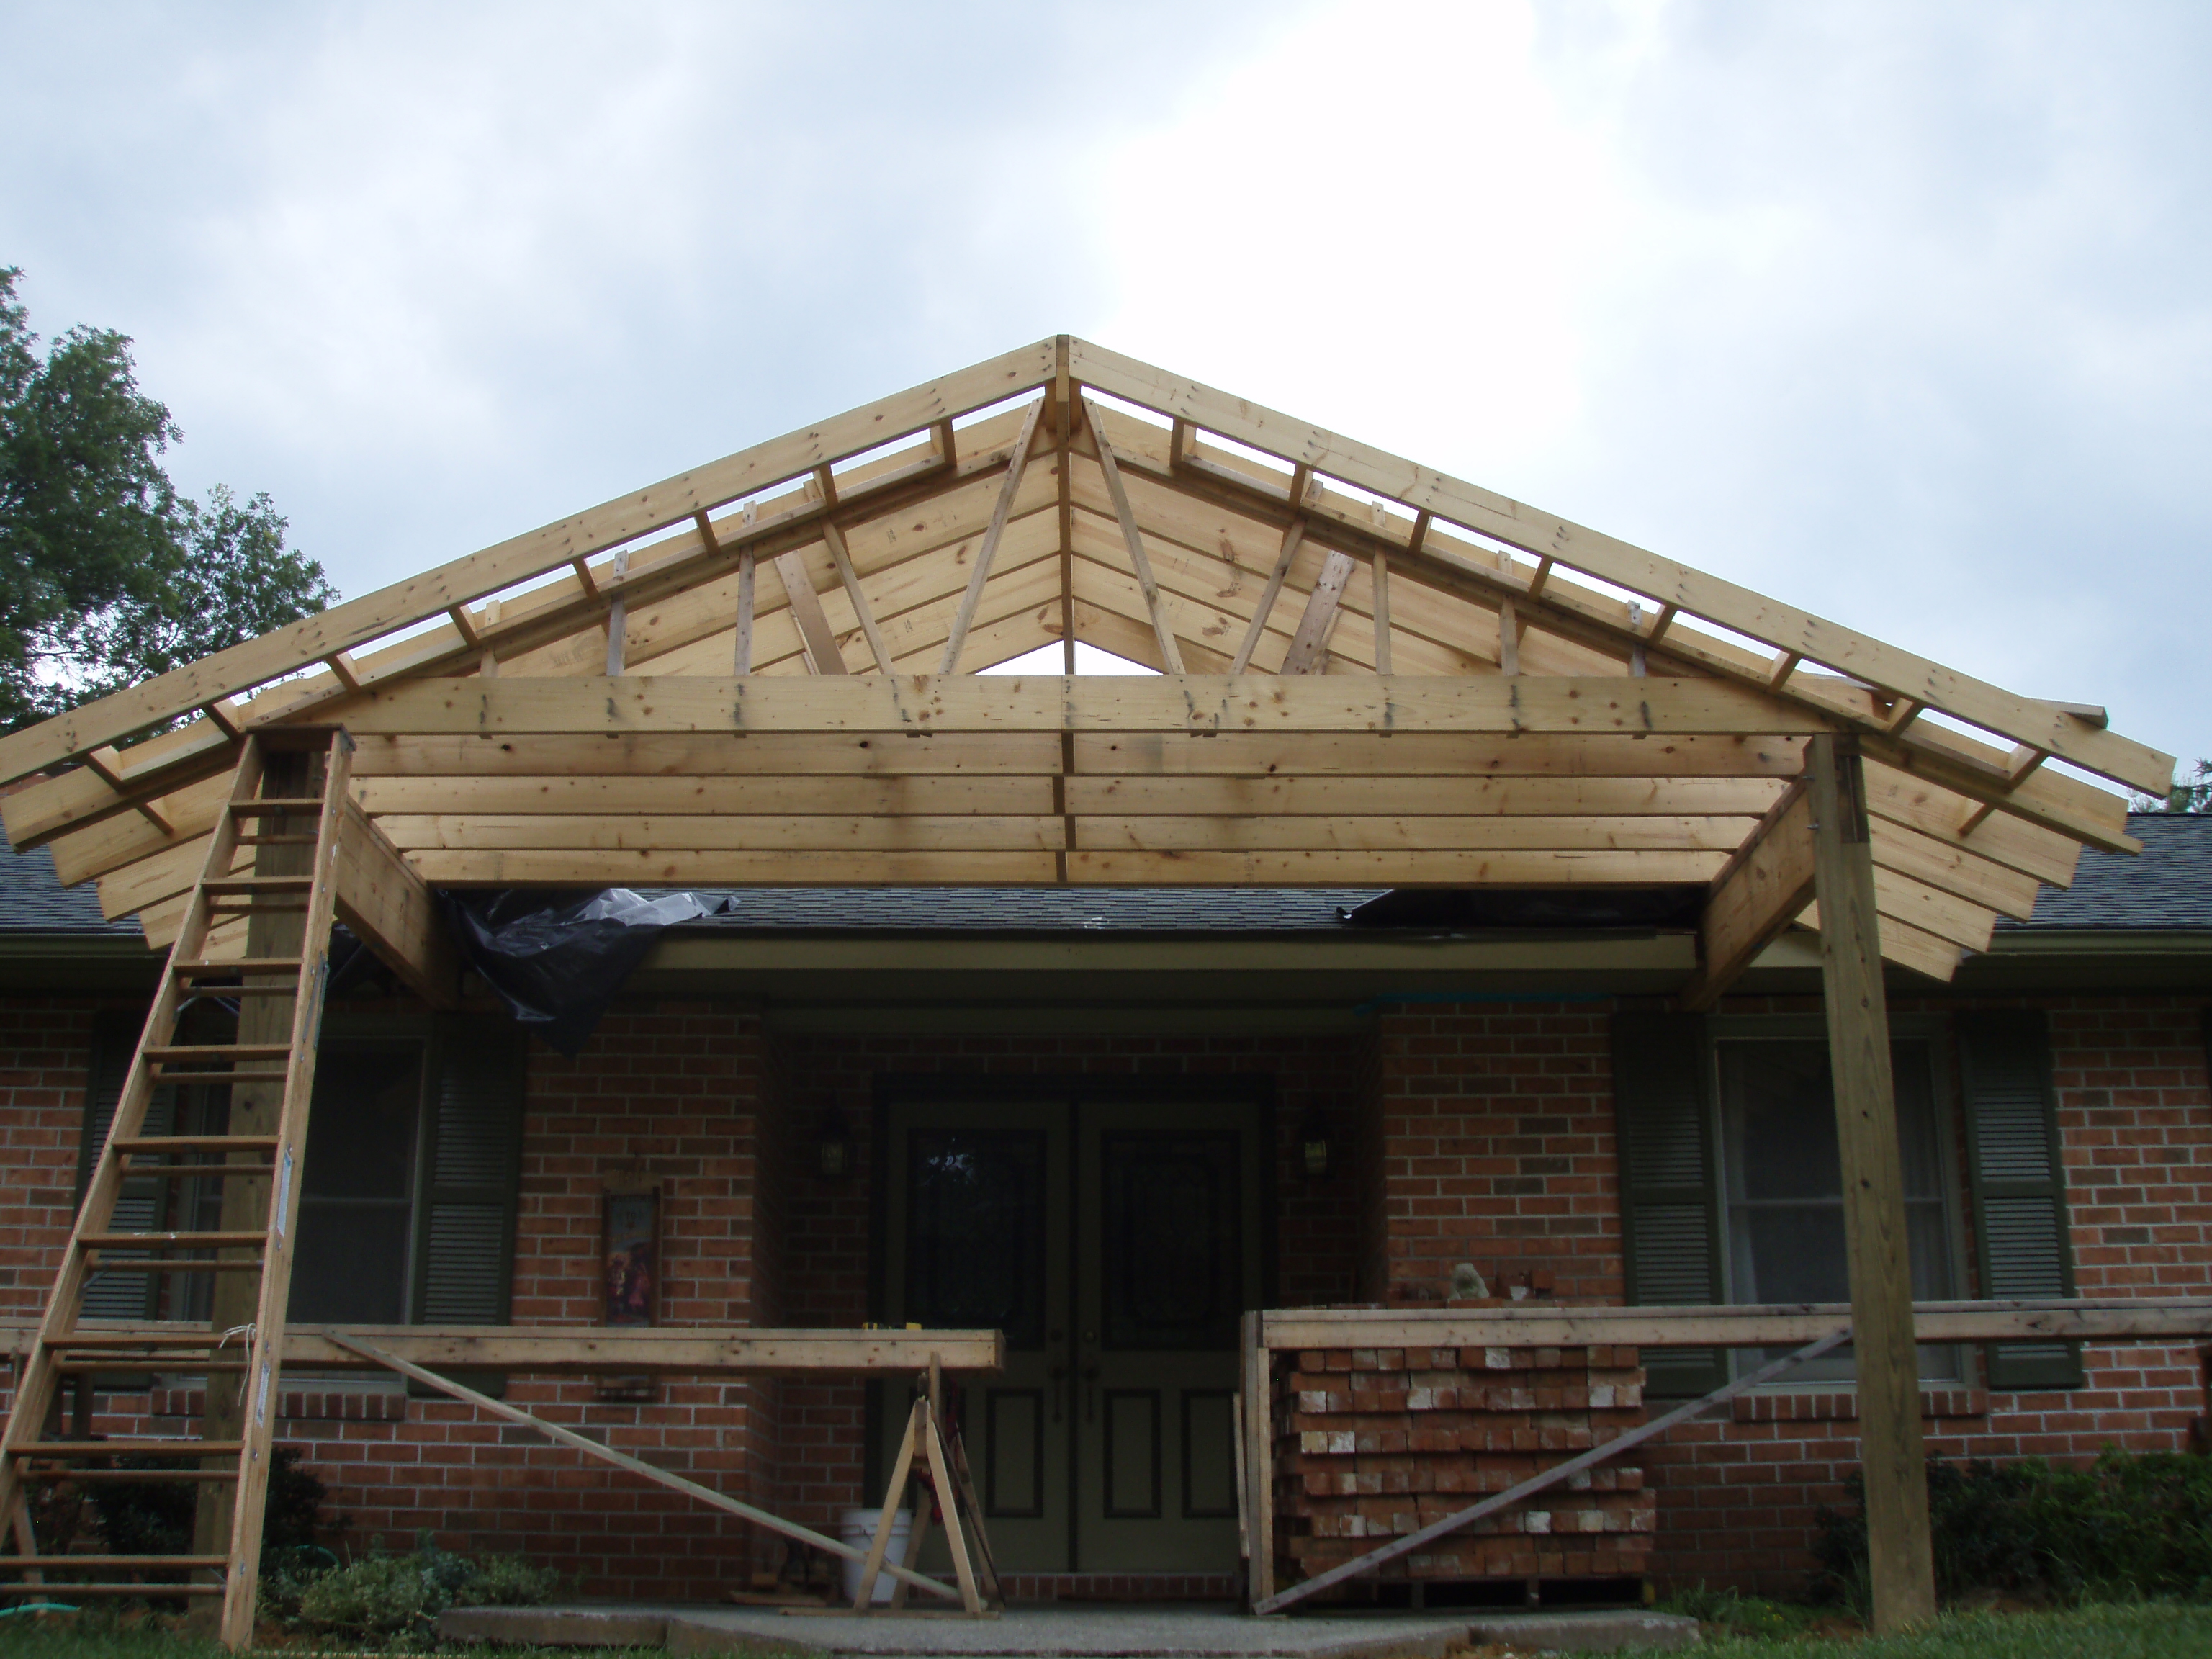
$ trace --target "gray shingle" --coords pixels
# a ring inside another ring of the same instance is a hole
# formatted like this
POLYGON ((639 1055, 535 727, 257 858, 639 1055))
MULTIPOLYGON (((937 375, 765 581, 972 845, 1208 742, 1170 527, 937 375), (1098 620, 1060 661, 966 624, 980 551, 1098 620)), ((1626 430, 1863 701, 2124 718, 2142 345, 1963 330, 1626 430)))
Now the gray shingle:
POLYGON ((140 934, 136 919, 111 921, 102 916, 95 886, 89 882, 70 889, 60 885, 50 850, 41 847, 20 854, 11 851, 0 859, 0 932, 53 934, 116 933, 140 934))
POLYGON ((2212 814, 2130 814, 2128 830, 2145 844, 2138 856, 2083 849, 2071 888, 2042 887, 2028 923, 2000 917, 1998 927, 2006 931, 2093 930, 2194 931, 2212 929, 2212 814))

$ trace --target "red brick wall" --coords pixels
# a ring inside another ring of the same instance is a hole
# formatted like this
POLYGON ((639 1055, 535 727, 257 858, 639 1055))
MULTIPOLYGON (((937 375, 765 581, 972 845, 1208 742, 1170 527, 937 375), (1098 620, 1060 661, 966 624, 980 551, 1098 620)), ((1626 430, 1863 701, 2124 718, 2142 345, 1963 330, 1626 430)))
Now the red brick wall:
POLYGON ((1471 1261, 1493 1286, 1510 1273, 1551 1272, 1559 1295, 1620 1301, 1624 1282, 1614 1157, 1607 1006, 1602 1004, 1503 1003, 1388 1010, 1380 1020, 1382 1200, 1387 1222, 1388 1299, 1413 1304, 1443 1298, 1454 1265, 1471 1261))
POLYGON ((42 1309, 66 1243, 74 1208, 94 1013, 106 1004, 89 999, 10 998, 0 1005, 0 1167, 7 1177, 0 1198, 0 1316, 34 1318, 42 1309))

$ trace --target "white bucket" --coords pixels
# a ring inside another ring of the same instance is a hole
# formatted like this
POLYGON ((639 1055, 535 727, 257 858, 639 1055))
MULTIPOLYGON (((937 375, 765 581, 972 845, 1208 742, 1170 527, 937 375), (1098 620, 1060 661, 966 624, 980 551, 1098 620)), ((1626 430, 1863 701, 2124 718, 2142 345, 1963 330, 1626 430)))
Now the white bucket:
MULTIPOLYGON (((881 1515, 878 1509, 854 1509, 840 1512, 840 1540, 865 1553, 872 1547, 881 1515)), ((911 1529, 912 1512, 902 1508, 894 1511, 890 1536, 885 1559, 887 1563, 902 1563, 911 1529)), ((842 1562, 844 1603, 849 1607, 859 1594, 863 1563, 848 1559, 842 1562)), ((886 1571, 878 1577, 872 1597, 872 1604, 888 1604, 898 1582, 886 1571)))

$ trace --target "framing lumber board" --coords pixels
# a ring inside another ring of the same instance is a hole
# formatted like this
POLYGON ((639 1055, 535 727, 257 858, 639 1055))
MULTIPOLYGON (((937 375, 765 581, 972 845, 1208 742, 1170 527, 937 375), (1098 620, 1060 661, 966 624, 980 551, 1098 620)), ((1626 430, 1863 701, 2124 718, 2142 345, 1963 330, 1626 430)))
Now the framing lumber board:
POLYGON ((1699 921, 1701 967, 1679 997, 1680 1007, 1691 1011, 1706 1010, 1726 992, 1756 957, 1790 926, 1813 897, 1814 874, 1812 808, 1808 791, 1802 782, 1793 786, 1755 829, 1711 886, 1699 921))
POLYGON ((1251 660, 1255 648, 1266 629, 1269 618, 1304 537, 1305 521, 1302 516, 1293 516, 1283 533, 1276 560, 1267 580, 1256 601, 1249 627, 1228 670, 1232 675, 1245 672, 1251 660))
POLYGON ((796 680, 647 677, 545 680, 418 679, 368 692, 346 715, 353 732, 422 735, 702 732, 1108 731, 1446 731, 1777 736, 1828 729, 1830 722, 1761 691, 1713 680, 1279 677, 1173 675, 1157 677, 829 677, 796 680))
POLYGON ((2071 886, 2082 844, 2063 832, 2034 825, 2006 813, 1995 814, 1969 835, 1961 835, 1957 824, 1967 804, 1966 799, 1936 783, 1869 760, 1864 764, 1869 812, 1879 819, 1905 826, 1939 843, 1966 851, 2044 883, 2061 887, 2071 886))
POLYGON ((1200 850, 1160 852, 1083 851, 1067 854, 1067 879, 1077 884, 1155 885, 1549 887, 1577 885, 1702 885, 1710 881, 1727 857, 1722 852, 1599 852, 1571 850, 1438 852, 1415 849, 1348 852, 1332 850, 1285 851, 1200 850))
POLYGON ((1359 817, 1327 816, 1160 816, 1078 817, 1075 844, 1091 851, 1316 850, 1603 851, 1733 852, 1741 838, 1741 819, 1657 817, 1624 818, 1478 816, 1359 817))
POLYGON ((196 840, 212 827, 228 794, 228 778, 217 773, 200 782, 159 799, 155 805, 171 828, 166 835, 136 813, 119 814, 56 838, 50 844, 58 878, 69 887, 163 849, 196 840))
POLYGON ((2160 793, 2170 785, 2173 758, 2097 727, 2053 703, 2025 698, 1620 540, 1367 446, 1077 339, 1071 343, 1070 373, 1103 391, 1348 483, 1723 626, 1767 645, 1854 676, 2141 790, 2160 793))
MULTIPOLYGON (((353 777, 360 781, 415 777, 489 779, 493 777, 666 779, 754 776, 972 775, 1049 775, 1060 769, 1060 744, 1053 733, 938 733, 914 736, 755 733, 719 734, 632 734, 615 738, 357 737, 353 777)), ((1672 740, 1669 746, 1690 754, 1695 740, 1672 740)))
POLYGON ((837 573, 843 592, 880 672, 888 674, 896 672, 879 630, 858 573, 854 570, 845 536, 834 520, 824 520, 823 538, 837 573))
POLYGON ((439 1010, 459 1006, 460 964, 434 896, 392 844, 350 800, 342 817, 334 865, 336 910, 339 919, 424 1002, 439 1010))
POLYGON ((377 820, 393 844, 406 849, 627 850, 637 853, 762 850, 837 852, 869 851, 1061 850, 1063 819, 1056 816, 898 815, 708 816, 658 817, 625 814, 395 817, 377 820))
MULTIPOLYGON (((1019 491, 1041 416, 1048 399, 1040 397, 1030 404, 1014 445, 1012 459, 976 556, 965 594, 951 628, 939 672, 948 675, 958 672, 960 655, 1017 495, 1019 491)), ((1065 519, 1065 506, 1055 503, 1059 518, 1065 519)), ((1055 474, 1055 495, 1062 494, 1055 474)))
POLYGON ((1305 605, 1279 671, 1283 675, 1312 673, 1325 659, 1325 647, 1338 617, 1338 606, 1355 566, 1351 555, 1334 549, 1328 555, 1305 605))
POLYGON ((253 686, 568 564, 573 561, 829 464, 881 447, 887 441, 1036 388, 1052 375, 1055 343, 1048 339, 749 449, 476 553, 90 703, 66 715, 0 739, 0 781, 9 781, 253 686))
POLYGON ((1127 549, 1129 561, 1150 611, 1165 672, 1178 676, 1184 671, 1175 631, 1162 611, 1159 590, 1146 555, 1143 538, 1122 484, 1113 446, 1097 421, 1095 406, 1089 398, 1078 395, 1097 456, 1127 549))
POLYGON ((1820 935, 1823 992, 1840 1158, 1858 1400, 1874 1628, 1883 1635, 1934 1617, 1936 1600, 1907 1229, 1869 824, 1855 738, 1821 735, 1808 745, 1817 891, 1825 924, 1820 935))
POLYGON ((643 850, 453 851, 430 848, 410 854, 410 860, 425 880, 441 887, 565 886, 685 886, 699 884, 738 886, 1000 885, 1048 886, 1057 881, 1055 854, 1049 852, 683 851, 643 850))
MULTIPOLYGON (((1474 1311, 1358 1310, 1273 1310, 1262 1314, 1261 1340, 1270 1351, 1317 1351, 1335 1348, 1508 1348, 1613 1345, 1642 1347, 1747 1347, 1793 1345, 1813 1340, 1850 1314, 1848 1303, 1650 1306, 1528 1306, 1474 1311)), ((2212 1334, 2212 1297, 1924 1302, 1914 1303, 1915 1334, 1924 1343, 1972 1343, 2024 1338, 2118 1341, 2188 1340, 2212 1334)))
MULTIPOLYGON (((1953 980, 1966 952, 1961 945, 1887 915, 1881 917, 1881 943, 1884 959, 1943 983, 1953 980)), ((1817 934, 1820 930, 1820 915, 1817 900, 1799 915, 1797 924, 1817 934)))
POLYGON ((99 895, 103 917, 111 921, 135 913, 148 905, 187 892, 198 879, 210 845, 208 833, 122 867, 100 878, 99 895))
POLYGON ((1875 863, 1872 872, 1877 911, 1885 920, 1894 919, 1973 952, 1986 951, 1995 927, 1996 913, 1875 863))
MULTIPOLYGON (((866 1556, 854 1547, 691 1480, 471 1389, 374 1346, 340 1334, 333 1341, 373 1359, 422 1385, 438 1390, 477 1408, 538 1432, 556 1443, 620 1468, 761 1527, 832 1554, 866 1560, 866 1556)), ((902 1585, 914 1585, 951 1599, 973 1600, 973 1592, 964 1583, 959 1591, 900 1565, 877 1561, 873 1569, 896 1577, 902 1585)))
POLYGON ((839 643, 830 626, 804 561, 795 550, 780 555, 772 564, 785 590, 788 607, 799 628, 808 671, 814 675, 836 676, 848 673, 839 643))
POLYGON ((394 814, 416 817, 462 814, 669 818, 684 816, 785 816, 803 814, 862 817, 981 815, 1012 817, 1051 812, 1051 789, 1048 776, 958 775, 804 775, 683 778, 678 777, 412 778, 371 780, 361 792, 364 809, 378 818, 394 814))
POLYGON ((1324 816, 1575 816, 1681 817, 1717 815, 1735 820, 1738 842, 1788 785, 1767 779, 1498 778, 1320 776, 1218 777, 1211 776, 1112 777, 1078 774, 1069 776, 1066 794, 1069 810, 1086 816, 1199 815, 1258 817, 1297 814, 1324 816))
POLYGON ((1877 866, 1992 912, 2026 921, 2032 917, 2040 884, 2034 878, 2008 869, 1987 858, 1876 817, 1874 822, 1874 856, 1877 866))
MULTIPOLYGON (((1073 772, 1130 777, 1234 776, 1433 776, 1455 779, 1543 777, 1788 780, 1802 773, 1802 741, 1735 737, 1593 737, 1497 736, 1412 732, 1385 734, 1275 734, 1227 732, 1211 735, 1076 733, 1073 738, 1073 772)), ((1686 795, 1682 811, 1723 810, 1686 795)))

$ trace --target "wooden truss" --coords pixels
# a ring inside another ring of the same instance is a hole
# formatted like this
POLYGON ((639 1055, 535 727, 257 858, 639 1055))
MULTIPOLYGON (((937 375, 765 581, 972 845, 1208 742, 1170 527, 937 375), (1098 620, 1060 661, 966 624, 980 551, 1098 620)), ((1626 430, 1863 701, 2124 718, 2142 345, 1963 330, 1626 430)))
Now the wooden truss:
MULTIPOLYGON (((410 916, 434 885, 1071 883, 1705 887, 1705 965, 1684 995, 1704 1004, 1791 921, 1813 921, 1805 739, 1835 733, 1864 755, 1882 944, 1888 959, 1940 979, 2071 870, 2081 845, 2132 851, 2120 798, 2055 765, 2154 793, 2170 783, 2172 760, 2106 729, 2102 710, 2022 697, 1507 498, 1070 337, 1059 336, 707 465, 0 739, 0 783, 48 772, 4 801, 15 845, 50 844, 64 882, 97 879, 107 915, 138 915, 155 944, 173 935, 245 735, 274 726, 341 725, 352 735, 360 854, 410 916), (975 677, 976 671, 1079 639, 1162 672, 1164 678, 975 677)), ((422 929, 394 926, 370 941, 421 984, 446 974, 422 929)))

